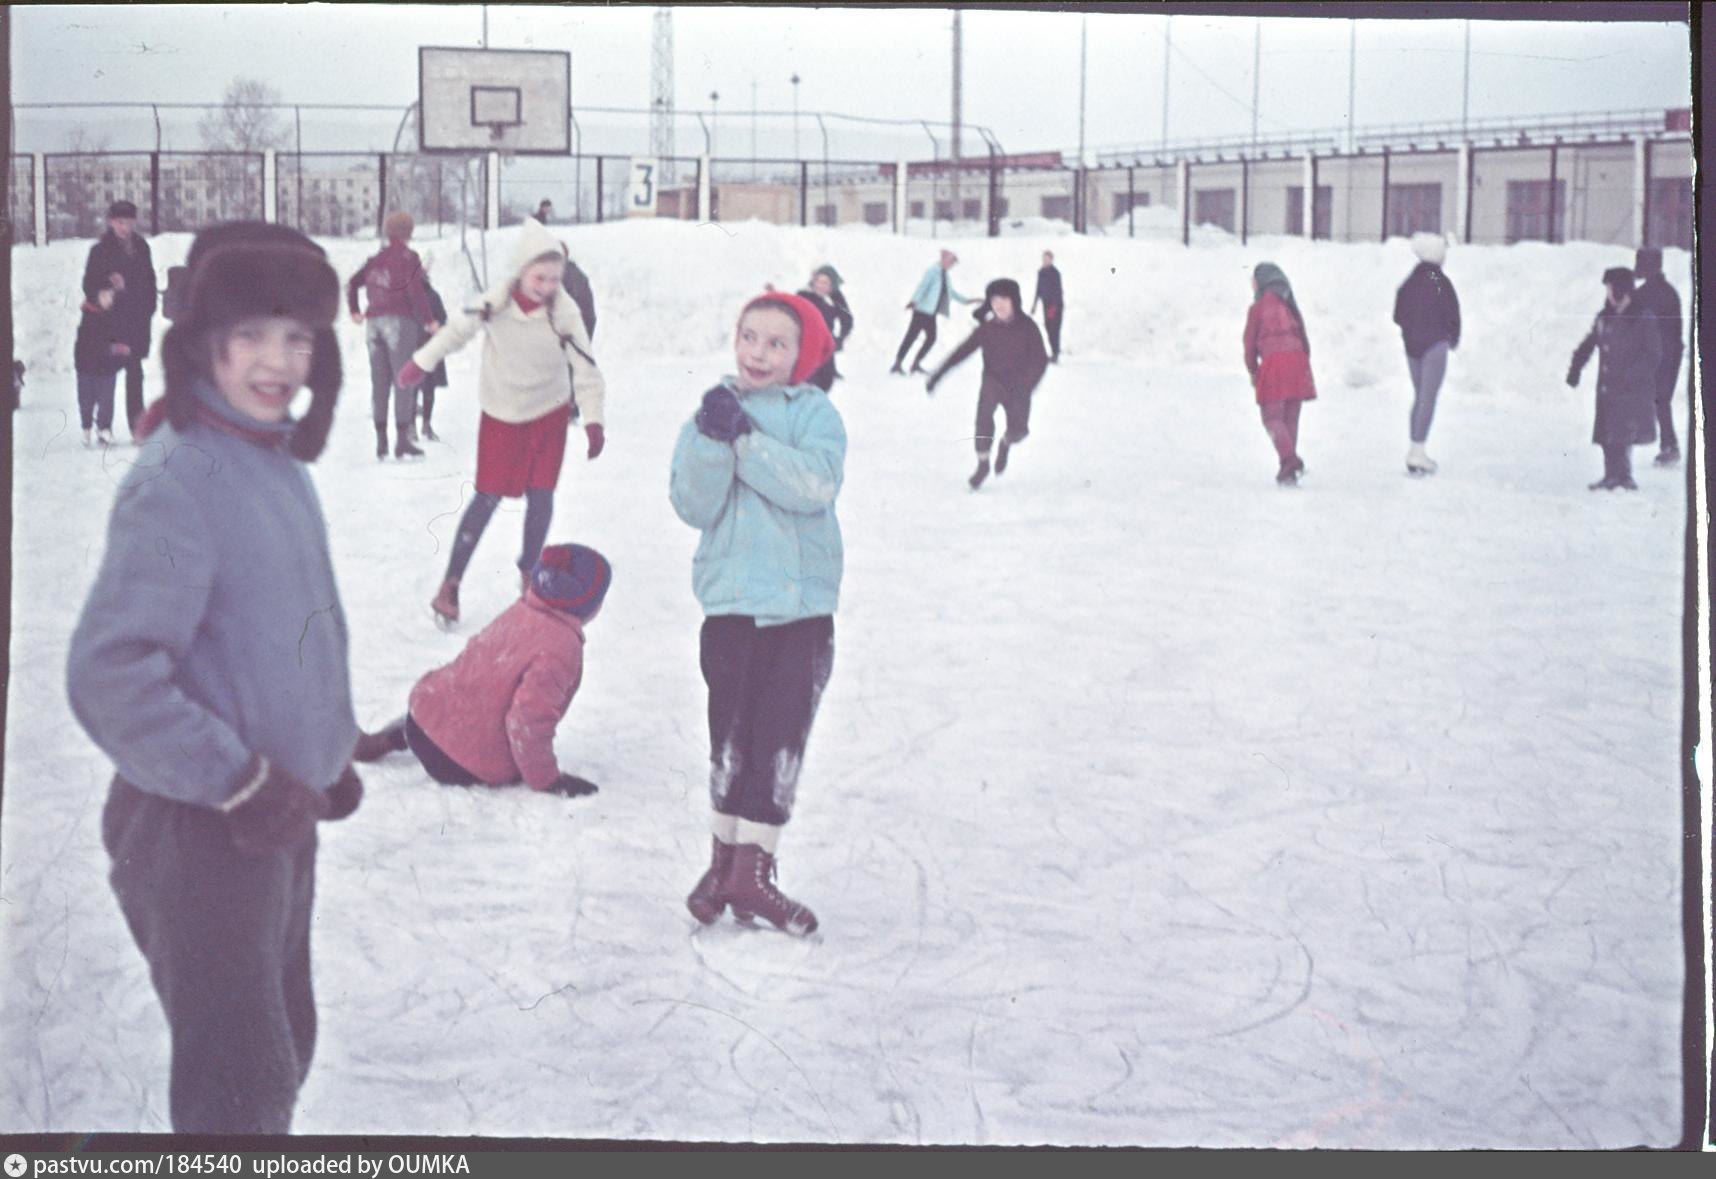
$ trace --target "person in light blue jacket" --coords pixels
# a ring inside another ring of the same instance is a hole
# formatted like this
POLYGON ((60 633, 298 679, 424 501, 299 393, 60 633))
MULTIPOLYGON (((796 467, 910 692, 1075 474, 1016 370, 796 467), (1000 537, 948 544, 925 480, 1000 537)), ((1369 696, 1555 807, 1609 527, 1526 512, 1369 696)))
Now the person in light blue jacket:
POLYGON ((693 561, 693 587, 706 616, 700 637, 700 662, 707 689, 711 758, 712 858, 686 902, 697 920, 709 925, 728 907, 744 925, 760 917, 784 932, 803 937, 818 927, 813 911, 775 888, 775 855, 782 829, 790 818, 807 739, 833 661, 833 622, 844 563, 835 503, 843 481, 846 437, 840 413, 810 378, 834 353, 833 339, 816 307, 800 296, 771 291, 748 302, 736 330, 737 374, 710 389, 680 432, 670 471, 670 500, 680 518, 703 533, 693 561))
POLYGON ((924 336, 924 341, 910 369, 914 374, 923 372, 923 361, 936 340, 937 330, 936 319, 949 315, 950 299, 965 304, 980 302, 977 298, 962 295, 952 288, 948 272, 958 259, 952 251, 942 248, 938 263, 927 270, 906 307, 912 311, 912 319, 889 372, 903 376, 902 363, 913 342, 921 332, 924 336))

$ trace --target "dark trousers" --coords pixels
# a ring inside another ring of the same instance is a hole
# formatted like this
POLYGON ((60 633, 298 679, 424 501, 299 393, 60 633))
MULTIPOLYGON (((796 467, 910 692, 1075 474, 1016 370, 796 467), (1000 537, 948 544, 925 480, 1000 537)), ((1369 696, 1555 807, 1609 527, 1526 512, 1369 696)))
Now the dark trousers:
POLYGON ((1674 428, 1672 403, 1681 365, 1681 355, 1677 351, 1672 357, 1664 360, 1658 369, 1655 390, 1655 407, 1661 442, 1661 451, 1679 451, 1677 436, 1674 428))
POLYGON ((730 615, 706 617, 700 635, 700 664, 708 690, 708 716, 711 746, 710 792, 715 812, 773 826, 786 824, 792 812, 800 768, 812 723, 832 668, 834 649, 832 616, 819 616, 772 627, 758 627, 753 617, 730 615))
POLYGON ((1057 360, 1061 349, 1061 334, 1064 317, 1064 306, 1059 304, 1044 304, 1044 322, 1052 358, 1057 360))
POLYGON ((994 378, 986 373, 980 386, 974 432, 975 448, 979 455, 987 455, 993 447, 995 428, 995 414, 998 407, 1004 411, 1006 424, 1005 440, 1010 445, 1022 441, 1028 433, 1031 394, 1018 393, 1006 388, 994 378))
POLYGON ((316 1039, 316 1012, 311 980, 310 939, 317 841, 313 832, 293 848, 257 854, 241 853, 233 844, 222 815, 208 808, 171 801, 142 791, 116 777, 102 816, 103 840, 112 861, 110 880, 130 930, 145 958, 167 1018, 172 1043, 169 1098, 172 1129, 177 1133, 282 1134, 289 1132, 296 1095, 309 1070, 316 1039))
POLYGON ((927 354, 935 342, 937 334, 937 316, 914 310, 906 333, 898 350, 894 364, 895 369, 900 367, 913 342, 921 332, 924 336, 924 342, 912 365, 914 369, 920 368, 927 354))
POLYGON ((113 422, 117 371, 77 371, 76 376, 76 385, 81 425, 84 430, 92 429, 110 430, 113 422))
POLYGON ((1630 453, 1631 447, 1626 445, 1603 444, 1601 448, 1604 456, 1604 477, 1606 481, 1618 482, 1631 481, 1632 477, 1630 453))
POLYGON ((425 385, 419 387, 418 392, 422 421, 425 427, 430 426, 435 399, 435 389, 425 385))
POLYGON ((1266 402, 1260 406, 1261 418, 1275 448, 1283 471, 1296 459, 1296 446, 1302 401, 1296 399, 1280 401, 1266 402))
POLYGON ((421 728, 408 712, 405 723, 405 735, 407 746, 434 780, 445 785, 469 786, 478 784, 480 780, 443 751, 421 728))
POLYGON ((122 368, 125 378, 125 403, 127 423, 129 431, 135 438, 144 412, 143 360, 134 356, 126 360, 122 368))

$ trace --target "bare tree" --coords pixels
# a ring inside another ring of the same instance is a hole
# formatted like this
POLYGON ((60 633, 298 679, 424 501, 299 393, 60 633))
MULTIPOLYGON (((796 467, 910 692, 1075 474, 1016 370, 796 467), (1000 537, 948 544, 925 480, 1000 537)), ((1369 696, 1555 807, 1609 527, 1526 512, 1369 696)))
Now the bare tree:
POLYGON ((48 206, 53 222, 51 232, 64 236, 95 237, 102 231, 100 214, 106 207, 96 193, 101 163, 96 157, 110 148, 110 137, 107 131, 94 129, 80 121, 69 127, 64 134, 65 150, 76 158, 54 162, 49 187, 54 199, 48 206))
POLYGON ((239 77, 229 83, 220 106, 212 110, 199 121, 199 133, 206 149, 221 151, 260 152, 267 149, 285 147, 288 137, 283 117, 277 112, 283 101, 279 92, 265 82, 239 77))

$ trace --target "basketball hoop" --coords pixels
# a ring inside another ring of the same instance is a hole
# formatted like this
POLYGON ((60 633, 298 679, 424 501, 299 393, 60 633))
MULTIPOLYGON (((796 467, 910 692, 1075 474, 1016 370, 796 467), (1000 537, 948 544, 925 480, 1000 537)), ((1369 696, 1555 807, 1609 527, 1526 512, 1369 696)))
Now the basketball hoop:
POLYGON ((565 155, 571 151, 570 94, 570 55, 569 51, 463 49, 419 46, 419 149, 426 152, 498 152, 523 155, 565 155))

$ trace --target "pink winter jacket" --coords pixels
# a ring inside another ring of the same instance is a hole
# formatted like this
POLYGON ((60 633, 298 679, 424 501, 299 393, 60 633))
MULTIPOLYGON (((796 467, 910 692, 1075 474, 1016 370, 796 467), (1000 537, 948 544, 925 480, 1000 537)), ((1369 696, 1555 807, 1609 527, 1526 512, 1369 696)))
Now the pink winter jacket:
POLYGON ((523 781, 534 789, 545 789, 560 773, 552 746, 556 727, 581 682, 584 636, 580 619, 547 606, 532 590, 473 637, 454 661, 423 676, 413 688, 409 702, 410 714, 425 734, 451 758, 486 783, 497 785, 523 781))

